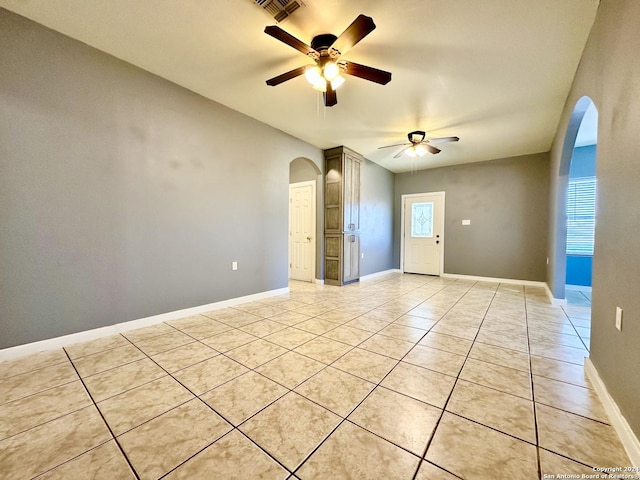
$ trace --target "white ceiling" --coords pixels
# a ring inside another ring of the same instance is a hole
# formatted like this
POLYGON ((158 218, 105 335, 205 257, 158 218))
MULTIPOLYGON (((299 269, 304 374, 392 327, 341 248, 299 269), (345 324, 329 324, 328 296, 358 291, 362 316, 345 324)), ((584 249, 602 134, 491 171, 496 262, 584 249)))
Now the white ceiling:
POLYGON ((276 22, 252 0, 102 0, 0 0, 0 5, 277 128, 323 149, 344 144, 392 171, 398 172, 548 151, 600 0, 304 0, 305 5, 279 26, 308 44, 317 33, 339 34, 361 13, 372 17, 378 28, 345 55, 345 59, 392 72, 392 81, 385 87, 351 76, 338 91, 338 105, 325 109, 321 97, 301 76, 276 87, 265 86, 266 79, 311 62, 299 52, 263 33, 264 27, 276 22), (409 131, 425 129, 430 137, 458 135, 461 142, 443 144, 441 154, 422 157, 413 166, 410 158, 392 159, 399 149, 377 150, 381 146, 404 142, 409 131))

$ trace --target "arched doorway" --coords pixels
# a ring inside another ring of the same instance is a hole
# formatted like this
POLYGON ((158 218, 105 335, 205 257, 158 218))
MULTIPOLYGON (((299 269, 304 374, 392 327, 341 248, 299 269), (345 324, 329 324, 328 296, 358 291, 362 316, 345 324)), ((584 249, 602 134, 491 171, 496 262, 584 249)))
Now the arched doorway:
POLYGON ((581 122, 576 139, 569 171, 567 206, 567 239, 566 292, 567 304, 590 305, 590 299, 594 245, 595 222, 596 176, 596 155, 598 114, 594 104, 590 103, 581 122))
POLYGON ((556 244, 556 287, 555 298, 566 298, 565 310, 575 329, 588 350, 590 342, 591 299, 591 284, 594 247, 596 200, 597 189, 596 174, 597 136, 598 113, 595 105, 589 97, 582 97, 576 104, 568 127, 560 165, 558 183, 558 237, 556 244))
POLYGON ((289 240, 288 245, 289 279, 311 282, 316 281, 317 269, 317 254, 318 238, 317 215, 318 195, 317 180, 322 171, 311 160, 304 158, 298 158, 290 162, 289 173, 289 240))

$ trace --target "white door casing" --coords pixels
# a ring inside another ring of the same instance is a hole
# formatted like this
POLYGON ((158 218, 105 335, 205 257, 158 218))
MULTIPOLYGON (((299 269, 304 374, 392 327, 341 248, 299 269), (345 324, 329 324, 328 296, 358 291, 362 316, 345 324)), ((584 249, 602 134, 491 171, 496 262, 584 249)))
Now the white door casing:
POLYGON ((434 192, 432 193, 402 195, 401 230, 402 239, 401 244, 401 270, 406 273, 413 273, 433 275, 439 275, 443 274, 444 252, 444 214, 445 192, 434 192))
POLYGON ((289 211, 289 279, 312 282, 315 276, 315 250, 316 240, 315 229, 316 225, 315 218, 315 180, 290 184, 289 193, 290 206, 289 211))

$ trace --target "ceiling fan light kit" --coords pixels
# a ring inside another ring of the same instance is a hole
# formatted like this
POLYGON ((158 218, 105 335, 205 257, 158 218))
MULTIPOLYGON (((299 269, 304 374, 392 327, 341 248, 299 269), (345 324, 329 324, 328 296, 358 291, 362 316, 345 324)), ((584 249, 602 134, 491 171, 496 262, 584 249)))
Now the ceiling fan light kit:
POLYGON ((391 80, 392 73, 340 59, 343 55, 376 28, 372 18, 360 14, 345 30, 338 38, 332 34, 323 34, 315 36, 312 40, 310 46, 296 38, 277 26, 269 26, 265 28, 265 33, 290 46, 311 58, 316 64, 303 66, 272 78, 265 82, 270 86, 275 86, 303 74, 313 88, 323 92, 325 106, 329 107, 337 104, 337 96, 335 91, 345 82, 344 74, 361 78, 378 84, 385 85, 391 80))
POLYGON ((318 65, 309 65, 305 70, 305 77, 314 89, 324 92, 327 90, 327 83, 331 83, 331 87, 334 91, 341 86, 345 81, 344 77, 340 76, 339 67, 334 63, 328 63, 322 71, 318 65), (332 68, 327 69, 327 66, 335 66, 335 70, 332 68))
POLYGON ((423 146, 419 145, 413 145, 407 149, 405 153, 410 157, 414 158, 416 157, 420 157, 424 156, 427 152, 427 151, 423 146))
POLYGON ((410 143, 397 144, 380 147, 378 147, 379 149, 403 146, 403 148, 392 158, 398 158, 404 154, 412 158, 424 156, 427 151, 433 154, 437 154, 442 151, 431 144, 436 143, 440 143, 455 142, 459 141, 459 137, 455 136, 434 138, 428 139, 425 131, 414 131, 407 134, 407 137, 410 143))
POLYGON ((328 81, 333 81, 339 76, 340 70, 337 64, 332 61, 328 61, 324 66, 322 70, 322 76, 328 81))

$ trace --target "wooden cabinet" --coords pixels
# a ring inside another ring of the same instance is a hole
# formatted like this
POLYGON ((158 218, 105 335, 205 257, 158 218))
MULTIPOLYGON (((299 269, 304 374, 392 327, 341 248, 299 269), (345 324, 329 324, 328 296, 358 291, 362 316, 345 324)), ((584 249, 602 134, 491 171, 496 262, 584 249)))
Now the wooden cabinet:
POLYGON ((360 192, 360 176, 361 160, 349 154, 345 154, 343 163, 344 181, 343 211, 344 225, 343 231, 359 231, 360 192))
POLYGON ((363 157, 345 147, 337 147, 325 151, 325 283, 332 285, 342 285, 359 280, 360 239, 359 235, 360 221, 360 174, 363 157))

